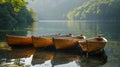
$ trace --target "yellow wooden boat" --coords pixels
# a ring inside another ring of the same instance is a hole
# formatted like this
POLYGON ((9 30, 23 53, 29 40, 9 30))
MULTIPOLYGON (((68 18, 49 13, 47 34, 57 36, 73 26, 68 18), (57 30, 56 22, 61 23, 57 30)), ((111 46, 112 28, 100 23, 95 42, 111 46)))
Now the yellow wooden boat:
POLYGON ((68 48, 74 46, 78 44, 78 39, 71 39, 67 38, 63 37, 65 38, 59 37, 55 38, 53 40, 54 46, 55 44, 56 49, 63 49, 68 48))
POLYGON ((18 36, 6 35, 6 39, 9 46, 22 46, 31 45, 32 44, 32 40, 31 37, 22 36, 18 36))
POLYGON ((32 41, 35 48, 39 48, 44 47, 53 46, 53 40, 52 39, 54 38, 48 37, 43 37, 39 36, 39 37, 32 36, 32 41))
POLYGON ((107 39, 101 36, 97 36, 99 37, 96 37, 84 40, 80 40, 79 43, 83 51, 88 53, 91 52, 97 51, 103 49, 105 46, 107 42, 107 39))

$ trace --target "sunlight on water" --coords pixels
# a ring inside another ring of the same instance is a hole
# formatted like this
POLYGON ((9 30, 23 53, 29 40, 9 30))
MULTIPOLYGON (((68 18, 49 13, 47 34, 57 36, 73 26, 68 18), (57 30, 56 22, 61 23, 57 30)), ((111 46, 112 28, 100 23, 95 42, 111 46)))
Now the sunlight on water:
POLYGON ((42 64, 35 65, 31 67, 52 67, 51 60, 47 60, 49 61, 46 61, 42 64))
POLYGON ((29 58, 25 58, 22 60, 25 60, 25 64, 27 65, 31 65, 31 61, 32 61, 33 56, 32 54, 29 58))

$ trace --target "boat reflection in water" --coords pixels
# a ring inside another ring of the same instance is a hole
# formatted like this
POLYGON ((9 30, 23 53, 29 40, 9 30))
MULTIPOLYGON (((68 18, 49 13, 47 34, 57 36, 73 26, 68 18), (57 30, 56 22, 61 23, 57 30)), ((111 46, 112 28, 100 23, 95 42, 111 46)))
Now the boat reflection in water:
POLYGON ((83 67, 96 67, 104 65, 107 61, 107 57, 104 51, 99 52, 98 54, 92 55, 92 54, 87 57, 87 56, 79 54, 80 53, 76 53, 71 51, 72 52, 62 51, 58 51, 54 52, 56 51, 42 50, 38 50, 31 47, 25 48, 27 47, 23 47, 21 48, 12 48, 12 50, 8 51, 0 51, 0 67, 20 67, 18 66, 23 67, 32 67, 30 66, 35 67, 60 67, 58 66, 65 67, 80 67, 78 66, 83 67))
MULTIPOLYGON (((68 53, 59 52, 54 55, 54 59, 52 61, 52 65, 55 66, 63 65, 64 67, 64 64, 67 64, 74 61, 77 62, 81 60, 81 56, 79 55, 68 53)), ((68 67, 72 67, 71 66, 68 66, 68 67)), ((73 67, 74 67, 76 66, 72 66, 73 67)))
POLYGON ((50 51, 38 51, 40 50, 36 51, 34 55, 32 61, 32 65, 34 66, 38 66, 36 65, 44 67, 46 65, 48 66, 46 67, 51 67, 51 61, 52 61, 54 56, 54 52, 50 51), (46 64, 46 62, 48 63, 50 64, 46 64))
POLYGON ((89 55, 87 58, 85 55, 79 55, 74 53, 60 52, 46 51, 36 51, 33 57, 32 62, 33 67, 38 67, 36 66, 44 67, 48 66, 46 67, 60 67, 58 66, 65 67, 79 67, 77 66, 84 67, 96 67, 104 65, 107 61, 107 57, 104 51, 98 54, 93 55, 89 55))
POLYGON ((107 54, 106 56, 105 52, 99 54, 86 57, 82 57, 81 61, 79 62, 76 63, 78 64, 82 67, 98 67, 104 65, 107 61, 107 54))
POLYGON ((1 66, 3 67, 7 66, 8 67, 10 66, 11 67, 26 66, 28 65, 29 67, 31 64, 31 62, 30 62, 32 59, 32 57, 35 51, 35 49, 31 47, 26 47, 28 48, 24 47, 26 48, 23 47, 21 48, 11 48, 13 49, 9 51, 3 51, 3 53, 6 52, 4 53, 6 54, 2 54, 0 57, 1 58, 3 59, 0 59, 2 62, 1 61, 1 66), (28 61, 29 61, 29 62, 28 63, 28 61))
POLYGON ((107 61, 107 57, 104 51, 103 52, 95 55, 91 55, 87 57, 83 55, 77 55, 69 53, 70 54, 64 53, 56 53, 53 60, 52 61, 52 65, 56 67, 59 66, 57 67, 62 66, 65 67, 63 66, 72 67, 79 67, 77 66, 84 67, 96 67, 104 65, 107 61))

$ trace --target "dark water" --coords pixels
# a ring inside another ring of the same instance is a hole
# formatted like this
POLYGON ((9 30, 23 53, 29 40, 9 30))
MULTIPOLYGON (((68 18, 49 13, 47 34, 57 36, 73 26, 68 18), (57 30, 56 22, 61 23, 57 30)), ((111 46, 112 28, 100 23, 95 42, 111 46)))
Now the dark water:
POLYGON ((119 29, 120 23, 119 21, 82 21, 45 21, 41 21, 39 22, 35 22, 32 27, 27 30, 14 30, 12 31, 0 30, 0 37, 1 35, 0 42, 0 67, 4 67, 8 65, 9 67, 13 65, 14 63, 15 67, 19 66, 26 67, 120 67, 119 61, 120 59, 120 33, 119 29), (7 46, 5 38, 5 34, 18 35, 23 35, 27 36, 36 35, 36 36, 40 35, 44 35, 57 34, 57 33, 66 34, 71 33, 74 35, 84 34, 87 38, 93 37, 99 35, 101 35, 107 38, 108 42, 104 49, 105 50, 97 55, 94 55, 87 57, 78 53, 72 52, 74 51, 66 52, 58 52, 46 50, 37 50, 32 47, 14 48, 11 49, 7 46))

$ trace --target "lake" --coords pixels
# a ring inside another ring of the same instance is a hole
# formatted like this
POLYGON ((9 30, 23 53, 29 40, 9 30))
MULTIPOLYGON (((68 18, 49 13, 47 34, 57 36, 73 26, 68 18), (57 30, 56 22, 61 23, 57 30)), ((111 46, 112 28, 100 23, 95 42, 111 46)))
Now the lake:
POLYGON ((120 59, 120 33, 119 29, 120 25, 120 21, 87 21, 83 20, 83 21, 78 20, 76 21, 58 20, 41 20, 38 22, 34 22, 32 26, 28 28, 26 28, 19 30, 0 30, 0 37, 1 35, 0 42, 0 67, 7 67, 5 66, 14 67, 35 67, 120 67, 119 61, 120 59), (47 50, 36 49, 33 47, 11 48, 9 47, 6 42, 5 37, 6 34, 15 35, 19 35, 30 36, 34 35, 35 36, 48 35, 59 34, 57 33, 66 34, 71 33, 74 35, 78 35, 83 34, 88 38, 94 37, 100 35, 104 36, 108 41, 108 42, 103 51, 99 54, 95 55, 91 55, 87 57, 84 55, 82 55, 71 50, 70 52, 63 52, 61 51, 59 52, 47 50))

